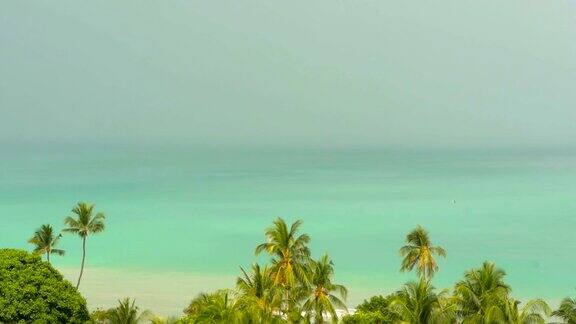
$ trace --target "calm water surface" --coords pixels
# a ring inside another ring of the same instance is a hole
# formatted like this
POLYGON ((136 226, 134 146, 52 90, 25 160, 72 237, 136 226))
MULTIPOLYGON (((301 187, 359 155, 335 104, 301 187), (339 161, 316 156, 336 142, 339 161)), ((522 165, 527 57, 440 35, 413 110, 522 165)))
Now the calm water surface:
MULTIPOLYGON (((312 236, 311 246, 314 256, 326 252, 334 259, 338 281, 350 287, 352 300, 356 301, 375 288, 385 292, 395 289, 412 275, 400 274, 398 250, 407 231, 420 223, 431 232, 433 241, 447 249, 448 257, 441 261, 436 286, 449 287, 469 268, 491 259, 504 268, 515 294, 521 297, 540 296, 556 300, 574 293, 576 266, 576 155, 532 152, 511 154, 479 152, 456 153, 424 152, 416 153, 376 151, 250 150, 167 150, 41 149, 5 149, 0 154, 0 246, 27 248, 26 240, 38 225, 49 222, 61 229, 63 218, 77 201, 91 201, 107 215, 107 228, 104 234, 90 238, 88 244, 88 266, 112 269, 144 269, 148 271, 175 271, 227 276, 237 274, 239 265, 248 266, 256 259, 253 254, 254 247, 264 240, 263 231, 277 215, 289 220, 303 219, 305 232, 312 236)), ((54 263, 61 267, 78 266, 80 240, 67 236, 61 241, 68 254, 63 258, 54 257, 54 263)))

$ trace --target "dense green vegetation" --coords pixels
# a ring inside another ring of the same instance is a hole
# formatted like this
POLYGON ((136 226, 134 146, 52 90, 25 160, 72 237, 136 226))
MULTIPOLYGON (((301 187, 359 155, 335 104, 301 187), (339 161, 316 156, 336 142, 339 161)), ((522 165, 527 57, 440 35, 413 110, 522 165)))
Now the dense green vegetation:
MULTIPOLYGON (((327 253, 317 259, 312 258, 309 235, 301 233, 301 220, 289 225, 279 217, 265 232, 266 241, 255 247, 255 255, 266 254, 270 261, 264 265, 254 263, 248 271, 242 266, 234 288, 199 294, 190 303, 181 319, 162 319, 138 308, 133 300, 127 298, 119 301, 118 306, 107 310, 98 309, 90 315, 91 323, 137 323, 143 321, 154 323, 322 323, 327 321, 347 323, 397 323, 418 324, 431 323, 494 324, 501 323, 524 324, 546 323, 552 317, 565 323, 576 324, 576 299, 565 298, 557 310, 552 311, 544 300, 538 299, 522 302, 512 298, 510 286, 505 282, 505 271, 487 260, 477 268, 467 271, 452 289, 438 290, 433 286, 433 276, 439 269, 436 257, 446 257, 446 250, 432 243, 429 233, 419 226, 407 234, 405 245, 400 247, 400 271, 415 271, 415 280, 404 284, 400 289, 386 296, 374 296, 360 304, 354 313, 338 318, 338 310, 346 311, 347 288, 333 281, 335 266, 327 253)), ((5 250, 0 255, 0 321, 14 322, 21 321, 82 321, 88 319, 85 302, 75 289, 49 266, 50 254, 64 255, 64 251, 56 247, 62 235, 56 235, 52 227, 47 224, 41 226, 28 241, 35 245, 34 254, 45 255, 48 262, 43 263, 38 256, 29 255, 23 251, 5 250)), ((85 264, 87 236, 104 231, 104 214, 94 212, 94 205, 79 203, 72 210, 76 217, 66 217, 64 231, 76 234, 82 239, 82 260, 76 290, 80 283, 85 264)))
POLYGON ((42 262, 39 256, 31 254, 25 251, 10 249, 0 249, 0 323, 26 322, 51 323, 75 323, 84 322, 90 318, 86 306, 86 301, 68 281, 63 279, 62 275, 46 262, 42 262))

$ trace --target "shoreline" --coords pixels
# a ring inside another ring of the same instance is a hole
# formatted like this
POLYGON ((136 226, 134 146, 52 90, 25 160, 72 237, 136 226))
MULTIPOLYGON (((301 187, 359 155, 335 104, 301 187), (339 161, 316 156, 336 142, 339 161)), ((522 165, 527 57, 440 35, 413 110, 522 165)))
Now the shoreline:
MULTIPOLYGON (((166 317, 183 315, 183 311, 192 299, 202 292, 209 292, 219 289, 234 288, 237 275, 217 274, 211 274, 196 272, 161 270, 148 270, 140 268, 118 268, 93 267, 85 269, 79 291, 86 298, 89 310, 106 309, 117 306, 117 301, 122 298, 129 297, 135 299, 140 309, 152 311, 156 315, 166 317)), ((400 280, 396 286, 387 286, 378 288, 370 287, 364 287, 351 284, 346 285, 349 290, 349 297, 346 303, 349 311, 355 309, 362 301, 375 295, 388 294, 399 289, 405 282, 400 280)), ((63 276, 73 284, 76 282, 79 268, 75 267, 64 266, 56 268, 63 276)), ((561 298, 544 298, 551 306, 556 307, 560 302, 561 298)), ((520 300, 532 298, 528 296, 514 295, 520 300)), ((440 290, 448 287, 439 287, 440 290)), ((344 311, 340 309, 339 314, 344 311)))
MULTIPOLYGON (((228 288, 234 284, 236 277, 228 276, 193 273, 162 271, 157 272, 129 269, 115 269, 98 267, 98 268, 86 268, 79 289, 82 295, 86 298, 89 310, 92 311, 99 308, 104 309, 117 306, 117 300, 126 297, 134 298, 141 310, 151 310, 155 315, 168 316, 180 316, 187 305, 198 293, 211 291, 217 289, 228 288)), ((79 268, 69 267, 56 267, 64 277, 72 283, 76 283, 79 268)))
MULTIPOLYGON (((90 312, 99 309, 107 309, 116 306, 119 299, 127 297, 135 299, 140 309, 152 311, 156 315, 166 317, 183 315, 183 311, 194 297, 203 292, 211 292, 218 289, 234 288, 237 275, 211 274, 192 272, 163 270, 127 269, 117 268, 94 267, 85 268, 79 290, 86 299, 90 312)), ((366 289, 349 285, 352 291, 346 303, 349 311, 353 309, 366 298, 385 292, 377 290, 366 289)), ((55 267, 64 277, 74 285, 80 268, 63 266, 65 267, 55 267)), ((339 310, 339 314, 345 312, 345 310, 339 310)))

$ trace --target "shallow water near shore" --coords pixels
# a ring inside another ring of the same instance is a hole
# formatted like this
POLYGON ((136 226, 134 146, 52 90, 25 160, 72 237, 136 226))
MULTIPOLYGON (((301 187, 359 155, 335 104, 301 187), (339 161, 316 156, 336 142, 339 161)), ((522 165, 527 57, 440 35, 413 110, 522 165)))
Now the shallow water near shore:
MULTIPOLYGON (((468 269, 490 259, 506 270, 514 295, 520 298, 542 297, 554 301, 573 294, 576 283, 574 279, 576 242, 576 155, 545 152, 425 152, 278 150, 110 149, 66 148, 6 149, 0 160, 0 214, 2 218, 0 246, 30 249, 26 241, 35 229, 43 223, 50 223, 59 229, 72 206, 79 201, 92 202, 107 215, 105 232, 89 238, 85 284, 81 288, 91 308, 112 306, 121 293, 142 301, 144 306, 162 314, 177 314, 198 291, 232 286, 240 267, 267 258, 254 256, 254 247, 264 240, 264 230, 277 215, 289 221, 303 219, 302 230, 312 236, 311 249, 316 257, 327 251, 334 260, 337 281, 349 287, 351 308, 370 294, 391 292, 415 275, 398 273, 400 259, 397 253, 408 230, 419 224, 431 232, 432 240, 446 249, 449 257, 440 261, 440 270, 434 280, 438 288, 450 287, 468 269)), ((80 260, 80 239, 65 235, 60 244, 67 252, 65 257, 53 257, 53 263, 72 279, 80 260)))

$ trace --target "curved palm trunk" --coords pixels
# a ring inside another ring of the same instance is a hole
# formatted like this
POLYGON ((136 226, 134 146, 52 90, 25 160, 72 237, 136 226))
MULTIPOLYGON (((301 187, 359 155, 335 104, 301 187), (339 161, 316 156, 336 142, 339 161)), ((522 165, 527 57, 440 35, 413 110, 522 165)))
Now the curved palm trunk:
POLYGON ((83 237, 83 241, 82 248, 83 252, 82 255, 82 259, 80 272, 76 287, 77 290, 78 288, 83 274, 84 262, 85 264, 86 246, 86 237, 83 237))
POLYGON ((47 262, 50 263, 50 253, 48 252, 46 252, 47 262))

